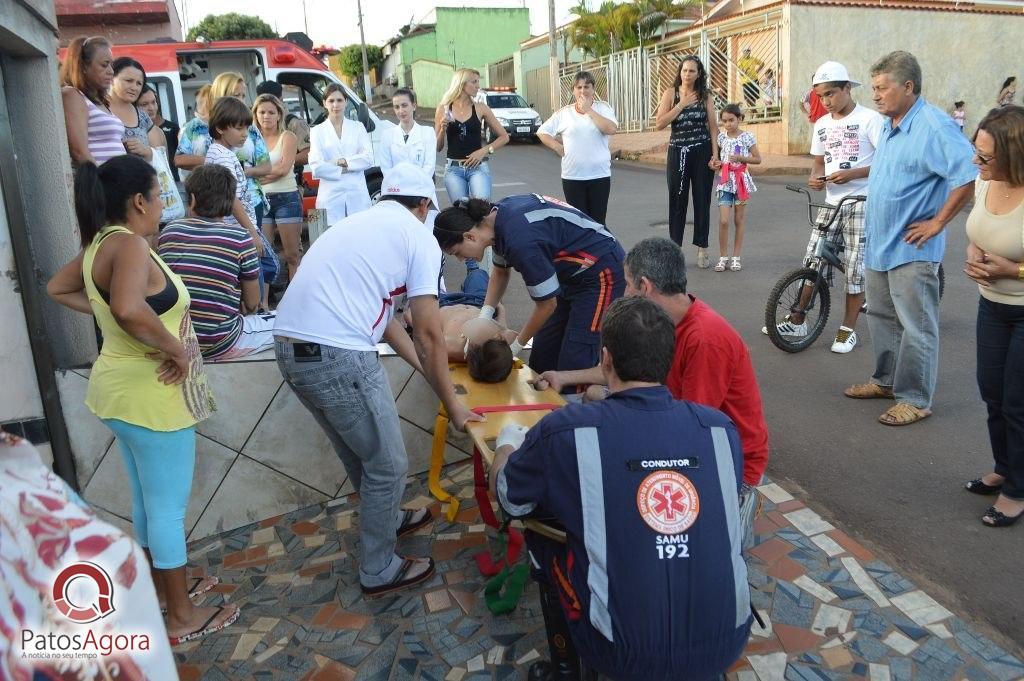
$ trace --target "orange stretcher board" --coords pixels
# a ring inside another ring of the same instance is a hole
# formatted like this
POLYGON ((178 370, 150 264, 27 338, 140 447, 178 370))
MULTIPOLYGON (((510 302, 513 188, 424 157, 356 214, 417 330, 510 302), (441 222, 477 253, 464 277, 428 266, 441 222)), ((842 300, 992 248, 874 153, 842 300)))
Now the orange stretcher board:
MULTIPOLYGON (((458 399, 469 409, 481 408, 486 411, 484 421, 468 423, 467 431, 487 468, 492 464, 494 457, 494 443, 503 426, 515 424, 531 427, 551 411, 551 405, 564 406, 565 400, 552 389, 538 390, 532 386, 538 375, 518 360, 512 372, 504 382, 496 384, 478 383, 471 378, 466 364, 449 364, 449 371, 458 399), (513 406, 517 411, 491 411, 487 408, 504 408, 513 406), (530 405, 537 405, 537 409, 530 409, 530 405)), ((452 522, 459 510, 459 501, 440 486, 440 471, 443 459, 448 420, 445 410, 441 406, 435 425, 431 462, 428 480, 431 493, 443 503, 448 503, 446 517, 452 522)), ((523 522, 528 528, 558 541, 565 542, 565 535, 561 531, 533 520, 527 520, 523 522)))

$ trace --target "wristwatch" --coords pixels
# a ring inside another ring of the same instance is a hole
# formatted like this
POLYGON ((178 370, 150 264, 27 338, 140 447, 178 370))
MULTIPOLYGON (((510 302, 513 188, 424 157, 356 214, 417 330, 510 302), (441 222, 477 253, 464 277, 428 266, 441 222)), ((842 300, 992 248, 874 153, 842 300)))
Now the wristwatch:
POLYGON ((488 153, 492 155, 494 154, 494 150, 493 145, 488 145, 488 153))

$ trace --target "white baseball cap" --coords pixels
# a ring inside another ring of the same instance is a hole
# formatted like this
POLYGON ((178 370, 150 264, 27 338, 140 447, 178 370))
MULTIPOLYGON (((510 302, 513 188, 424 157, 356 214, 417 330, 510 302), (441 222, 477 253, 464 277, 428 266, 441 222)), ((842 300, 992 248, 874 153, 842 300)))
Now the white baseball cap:
POLYGON ((438 204, 433 178, 429 176, 419 167, 409 162, 401 162, 384 172, 381 188, 381 196, 410 196, 428 198, 436 208, 438 204))
POLYGON ((852 87, 860 86, 862 83, 851 78, 846 67, 842 64, 834 61, 827 61, 817 68, 812 80, 812 85, 830 82, 849 82, 852 87))

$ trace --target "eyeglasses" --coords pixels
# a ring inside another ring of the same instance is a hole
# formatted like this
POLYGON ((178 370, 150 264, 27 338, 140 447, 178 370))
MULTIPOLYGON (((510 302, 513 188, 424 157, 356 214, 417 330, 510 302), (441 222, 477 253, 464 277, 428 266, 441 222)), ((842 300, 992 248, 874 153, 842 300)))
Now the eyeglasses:
POLYGON ((976 148, 975 150, 974 157, 977 158, 980 165, 985 166, 989 165, 995 158, 994 156, 988 156, 982 155, 976 148))

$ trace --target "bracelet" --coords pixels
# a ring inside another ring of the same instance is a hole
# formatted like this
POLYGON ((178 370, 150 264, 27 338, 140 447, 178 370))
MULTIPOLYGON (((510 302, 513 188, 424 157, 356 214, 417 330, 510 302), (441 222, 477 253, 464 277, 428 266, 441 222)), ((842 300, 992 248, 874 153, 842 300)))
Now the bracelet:
POLYGON ((1018 280, 1020 281, 1024 281, 1024 262, 1023 262, 1018 265, 1018 280))

